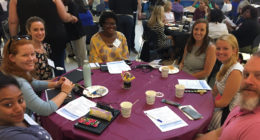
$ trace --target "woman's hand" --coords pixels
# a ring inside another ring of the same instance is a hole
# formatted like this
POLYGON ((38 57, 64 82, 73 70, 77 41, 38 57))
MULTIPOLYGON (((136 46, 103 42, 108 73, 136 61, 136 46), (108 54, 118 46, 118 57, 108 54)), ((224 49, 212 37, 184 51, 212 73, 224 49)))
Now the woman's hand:
POLYGON ((74 84, 69 80, 66 78, 63 82, 61 86, 61 92, 66 92, 64 93, 69 94, 74 86, 76 85, 74 84))

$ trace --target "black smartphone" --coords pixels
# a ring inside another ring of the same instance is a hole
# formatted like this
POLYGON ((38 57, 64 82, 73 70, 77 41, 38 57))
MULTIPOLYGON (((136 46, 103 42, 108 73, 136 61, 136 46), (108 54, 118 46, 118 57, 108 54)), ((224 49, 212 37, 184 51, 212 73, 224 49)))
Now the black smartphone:
POLYGON ((192 119, 196 120, 202 118, 202 115, 196 111, 189 107, 183 107, 180 109, 192 118, 192 119))

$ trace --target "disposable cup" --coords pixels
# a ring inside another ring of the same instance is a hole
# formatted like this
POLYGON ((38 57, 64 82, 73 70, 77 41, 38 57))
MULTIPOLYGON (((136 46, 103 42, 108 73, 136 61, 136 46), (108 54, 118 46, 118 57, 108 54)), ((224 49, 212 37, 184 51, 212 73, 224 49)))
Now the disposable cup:
POLYGON ((123 103, 122 101, 120 105, 121 107, 121 113, 124 118, 129 118, 131 115, 132 104, 133 105, 131 102, 125 101, 123 103))
POLYGON ((168 67, 162 67, 161 74, 161 75, 163 78, 167 78, 168 77, 169 69, 168 67))
POLYGON ((182 98, 184 94, 185 86, 180 84, 176 84, 175 87, 175 94, 177 98, 182 98))
POLYGON ((146 103, 149 105, 153 105, 155 101, 156 93, 156 91, 150 90, 149 90, 145 92, 146 96, 146 103))
POLYGON ((181 33, 183 29, 183 25, 179 25, 179 30, 181 33))

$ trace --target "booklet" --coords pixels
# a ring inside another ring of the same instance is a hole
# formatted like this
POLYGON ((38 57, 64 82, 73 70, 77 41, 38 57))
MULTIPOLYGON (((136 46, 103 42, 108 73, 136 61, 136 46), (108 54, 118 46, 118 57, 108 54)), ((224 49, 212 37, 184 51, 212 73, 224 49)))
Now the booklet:
POLYGON ((188 124, 183 120, 174 112, 167 106, 162 107, 158 108, 157 108, 145 111, 144 112, 152 121, 162 132, 164 132, 179 128, 186 126, 188 126, 188 124))
POLYGON ((196 80, 182 79, 178 79, 178 83, 184 85, 185 87, 185 89, 200 89, 211 90, 211 88, 206 81, 207 80, 196 80))
POLYGON ((123 70, 124 71, 128 71, 131 70, 130 66, 125 63, 125 61, 115 61, 113 62, 107 62, 107 64, 108 70, 110 74, 121 74, 123 70))
POLYGON ((56 113, 69 120, 73 121, 80 118, 81 117, 85 115, 90 111, 90 107, 95 107, 96 105, 96 103, 82 96, 70 102, 61 108, 56 111, 56 113))

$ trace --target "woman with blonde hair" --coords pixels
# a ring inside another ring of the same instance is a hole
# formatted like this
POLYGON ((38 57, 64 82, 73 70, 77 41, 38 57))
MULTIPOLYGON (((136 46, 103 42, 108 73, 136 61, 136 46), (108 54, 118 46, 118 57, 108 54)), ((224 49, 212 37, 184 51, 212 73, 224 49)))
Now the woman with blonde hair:
POLYGON ((238 58, 238 51, 239 49, 237 39, 231 34, 227 34, 229 35, 224 35, 219 38, 216 42, 216 56, 218 60, 222 63, 222 65, 218 73, 217 72, 216 81, 213 90, 213 95, 216 97, 218 94, 221 95, 221 98, 215 100, 215 111, 211 122, 209 128, 211 130, 219 128, 223 123, 225 120, 230 111, 234 106, 234 99, 236 98, 236 94, 239 90, 242 77, 243 66, 239 63, 237 62, 238 58))
POLYGON ((172 10, 172 2, 171 1, 167 1, 164 6, 164 12, 165 10, 164 16, 165 14, 165 19, 166 23, 174 23, 175 21, 174 13, 170 10, 172 10))
POLYGON ((157 44, 154 45, 158 47, 158 48, 167 47, 172 45, 172 37, 170 36, 165 35, 164 30, 165 19, 164 12, 164 7, 159 5, 154 7, 152 14, 148 22, 147 23, 148 27, 157 34, 157 44))

